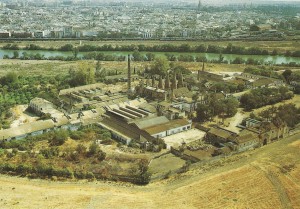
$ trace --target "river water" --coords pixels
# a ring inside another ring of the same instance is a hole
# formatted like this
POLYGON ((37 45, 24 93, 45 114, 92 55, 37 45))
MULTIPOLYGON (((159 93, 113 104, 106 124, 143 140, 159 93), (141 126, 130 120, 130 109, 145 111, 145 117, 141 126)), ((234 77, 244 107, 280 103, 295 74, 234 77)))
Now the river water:
MULTIPOLYGON (((226 61, 231 62, 237 57, 239 57, 245 60, 249 59, 250 58, 257 60, 264 63, 275 64, 286 64, 292 62, 296 62, 294 63, 300 64, 300 57, 287 57, 280 55, 276 56, 266 55, 244 55, 226 54, 222 54, 222 55, 226 61)), ((38 53, 42 55, 46 58, 58 56, 68 57, 69 56, 73 56, 72 52, 53 51, 41 50, 18 50, 20 57, 25 52, 29 54, 36 54, 38 53)), ((168 54, 175 54, 173 55, 178 56, 181 54, 193 55, 195 57, 199 56, 206 57, 208 61, 214 60, 218 60, 220 55, 219 54, 209 53, 186 53, 168 52, 168 54)), ((100 52, 98 53, 103 53, 107 55, 114 55, 118 56, 122 55, 125 56, 133 52, 110 51, 106 51, 104 52, 100 52)), ((3 58, 4 55, 9 55, 7 56, 12 57, 15 50, 6 50, 0 49, 0 58, 3 58)), ((166 54, 165 52, 152 52, 158 56, 160 56, 166 54)), ((79 52, 77 57, 81 57, 85 54, 90 52, 79 52)), ((146 52, 141 52, 141 54, 146 54, 146 52)))

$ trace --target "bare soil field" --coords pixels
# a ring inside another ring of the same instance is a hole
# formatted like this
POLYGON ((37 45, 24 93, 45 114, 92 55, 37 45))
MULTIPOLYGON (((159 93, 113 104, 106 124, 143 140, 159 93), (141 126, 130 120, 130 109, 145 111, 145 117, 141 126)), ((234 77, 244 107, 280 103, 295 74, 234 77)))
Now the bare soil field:
POLYGON ((203 163, 193 164, 187 173, 174 176, 166 180, 153 182, 146 186, 138 186, 124 183, 106 182, 56 182, 41 180, 31 180, 24 178, 4 176, 0 175, 0 208, 75 208, 268 208, 300 208, 300 153, 299 149, 300 139, 300 134, 298 134, 276 142, 261 148, 248 152, 218 160, 210 163, 203 163))
POLYGON ((1 59, 0 62, 0 76, 2 76, 11 71, 16 72, 19 74, 32 75, 57 75, 66 74, 70 68, 75 67, 78 63, 70 61, 68 62, 64 61, 60 61, 38 60, 15 60, 7 59, 9 60, 1 59))

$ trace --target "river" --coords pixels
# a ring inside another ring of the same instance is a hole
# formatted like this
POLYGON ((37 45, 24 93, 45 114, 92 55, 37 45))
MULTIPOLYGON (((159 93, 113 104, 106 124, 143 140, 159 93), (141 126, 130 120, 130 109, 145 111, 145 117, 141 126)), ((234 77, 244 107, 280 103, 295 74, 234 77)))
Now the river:
MULTIPOLYGON (((260 62, 272 64, 286 64, 292 62, 296 62, 294 63, 300 64, 300 57, 287 57, 280 55, 275 56, 267 55, 245 55, 227 54, 223 54, 221 55, 225 58, 223 60, 230 62, 234 60, 236 57, 240 57, 244 60, 251 58, 255 60, 259 60, 260 62)), ((18 50, 20 57, 25 52, 29 54, 36 54, 38 53, 42 55, 46 58, 58 56, 65 56, 63 57, 73 56, 72 52, 53 51, 41 50, 18 50)), ((168 52, 168 54, 174 54, 175 56, 179 56, 180 54, 191 55, 195 57, 199 56, 206 57, 208 61, 214 60, 218 60, 219 58, 219 54, 209 53, 184 53, 172 52, 168 52)), ((114 55, 118 56, 122 55, 125 56, 130 53, 132 53, 133 52, 111 51, 106 51, 104 52, 100 52, 98 53, 103 53, 107 55, 114 55)), ((15 50, 6 50, 0 49, 0 58, 3 58, 4 55, 9 55, 7 56, 12 57, 15 50)), ((159 56, 166 54, 166 52, 152 52, 155 54, 159 56)), ((77 57, 83 57, 84 53, 85 54, 90 52, 79 52, 77 57)), ((145 55, 147 53, 145 52, 141 52, 141 54, 145 55)))

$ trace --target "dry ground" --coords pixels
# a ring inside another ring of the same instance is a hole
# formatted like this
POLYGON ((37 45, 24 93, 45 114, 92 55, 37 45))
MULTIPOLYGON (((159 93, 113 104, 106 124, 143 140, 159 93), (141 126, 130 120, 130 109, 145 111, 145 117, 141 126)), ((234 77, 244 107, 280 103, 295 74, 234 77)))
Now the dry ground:
POLYGON ((85 208, 268 208, 300 208, 300 134, 299 134, 253 151, 230 157, 208 164, 203 165, 199 164, 194 164, 189 172, 163 181, 158 181, 145 186, 134 186, 129 184, 106 182, 54 182, 39 180, 30 180, 22 178, 4 176, 0 176, 0 208, 85 208))

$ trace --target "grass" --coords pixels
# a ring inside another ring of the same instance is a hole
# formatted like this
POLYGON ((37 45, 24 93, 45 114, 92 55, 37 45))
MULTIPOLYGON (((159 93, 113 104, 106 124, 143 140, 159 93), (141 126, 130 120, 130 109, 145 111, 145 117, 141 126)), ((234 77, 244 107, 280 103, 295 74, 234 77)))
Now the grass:
MULTIPOLYGON (((12 71, 16 72, 22 75, 43 75, 47 76, 64 75, 68 73, 69 69, 76 68, 79 62, 86 62, 91 64, 96 67, 96 61, 91 60, 69 61, 61 61, 39 60, 12 60, 0 60, 0 77, 8 73, 6 72, 12 71)), ((205 63, 205 71, 216 72, 243 72, 246 67, 260 67, 256 66, 241 64, 229 64, 209 63, 205 63)), ((120 73, 127 73, 127 61, 101 61, 101 67, 109 71, 115 72, 116 70, 120 73)), ((176 61, 175 64, 183 66, 192 71, 202 70, 202 63, 194 62, 184 62, 176 61)), ((152 62, 132 62, 132 68, 135 67, 137 71, 143 71, 146 66, 150 66, 152 62)), ((281 67, 276 67, 277 70, 284 70, 290 67, 283 67, 279 66, 281 67)), ((291 67, 289 69, 295 69, 297 68, 291 67)))
POLYGON ((182 167, 185 163, 185 161, 177 157, 172 154, 168 154, 152 160, 150 164, 149 169, 150 172, 154 178, 157 177, 165 175, 170 171, 175 171, 182 167))
MULTIPOLYGON (((50 75, 63 74, 67 73, 70 68, 75 68, 79 62, 87 62, 96 65, 96 62, 91 60, 87 61, 86 60, 82 61, 52 61, 44 60, 40 61, 34 60, 1 60, 0 65, 1 66, 0 71, 0 75, 5 75, 9 71, 15 71, 21 74, 34 75, 50 75)), ((208 63, 206 66, 206 70, 211 71, 224 71, 230 72, 243 71, 246 65, 239 65, 217 64, 212 64, 208 63)), ((125 73, 127 68, 127 62, 123 61, 124 62, 115 61, 109 62, 111 61, 101 61, 101 66, 107 70, 117 70, 125 73)), ((200 69, 202 69, 202 63, 192 62, 177 62, 175 63, 183 66, 193 71, 200 69)), ((150 66, 152 62, 133 62, 131 67, 136 67, 137 70, 143 70, 146 66, 150 66)))

